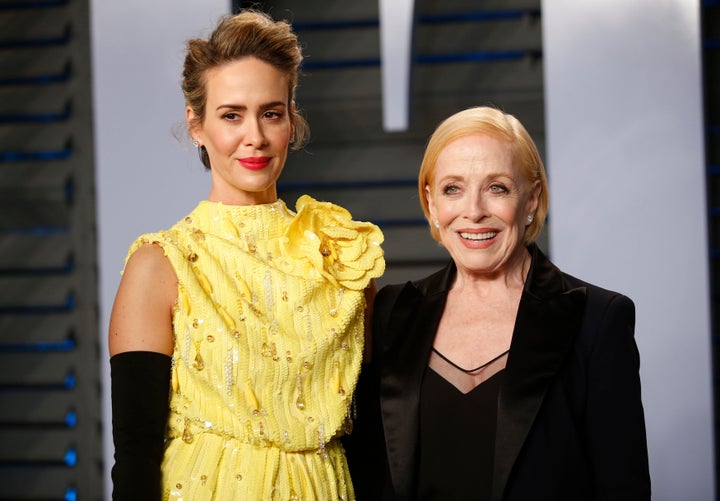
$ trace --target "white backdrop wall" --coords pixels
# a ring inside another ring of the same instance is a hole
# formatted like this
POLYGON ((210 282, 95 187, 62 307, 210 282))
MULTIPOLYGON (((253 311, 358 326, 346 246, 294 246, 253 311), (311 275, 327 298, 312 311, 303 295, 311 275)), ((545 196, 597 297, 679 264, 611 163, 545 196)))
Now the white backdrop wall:
POLYGON ((547 157, 550 185, 550 251, 553 259, 564 271, 633 297, 637 308, 636 336, 641 354, 641 374, 649 444, 654 501, 714 500, 711 355, 702 104, 699 2, 690 0, 543 0, 543 17, 547 136, 547 157))
POLYGON ((219 16, 230 11, 230 0, 125 0, 121 1, 91 0, 91 8, 97 184, 98 231, 100 272, 101 329, 100 338, 104 400, 103 414, 106 481, 105 499, 110 499, 109 469, 113 463, 109 395, 109 370, 106 333, 110 311, 128 246, 140 234, 167 228, 195 207, 196 202, 207 197, 209 190, 209 174, 204 171, 196 154, 186 139, 179 141, 174 137, 175 129, 184 122, 184 101, 180 86, 185 41, 190 38, 207 35, 219 16))

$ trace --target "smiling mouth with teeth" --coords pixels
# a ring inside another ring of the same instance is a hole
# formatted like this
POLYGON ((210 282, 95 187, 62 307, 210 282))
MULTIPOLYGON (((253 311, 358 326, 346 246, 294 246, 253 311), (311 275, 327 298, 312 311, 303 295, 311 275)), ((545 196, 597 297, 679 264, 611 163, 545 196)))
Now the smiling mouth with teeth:
POLYGON ((463 239, 478 241, 489 240, 493 238, 497 235, 497 232, 473 233, 461 232, 460 235, 463 239))

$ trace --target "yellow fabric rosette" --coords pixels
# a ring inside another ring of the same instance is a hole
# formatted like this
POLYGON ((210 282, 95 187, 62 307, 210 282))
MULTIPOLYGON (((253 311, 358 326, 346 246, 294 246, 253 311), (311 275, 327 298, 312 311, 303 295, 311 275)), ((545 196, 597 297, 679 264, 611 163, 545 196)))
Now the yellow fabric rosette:
POLYGON ((369 222, 354 221, 350 213, 345 209, 329 202, 320 202, 307 195, 303 195, 296 202, 296 216, 287 229, 284 242, 287 254, 305 263, 307 275, 313 277, 313 271, 333 283, 352 290, 363 290, 373 277, 378 277, 384 272, 385 264, 381 245, 384 240, 383 234, 379 227, 369 222))

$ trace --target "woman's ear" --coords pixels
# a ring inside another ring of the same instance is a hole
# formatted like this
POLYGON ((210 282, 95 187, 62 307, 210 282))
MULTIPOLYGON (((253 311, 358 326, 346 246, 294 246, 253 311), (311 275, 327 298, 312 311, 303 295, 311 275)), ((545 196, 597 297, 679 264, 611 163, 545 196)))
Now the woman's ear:
POLYGON ((432 221, 437 220, 436 213, 436 209, 430 187, 427 183, 425 189, 425 195, 428 208, 432 221))
POLYGON ((296 142, 295 131, 296 133, 295 121, 292 117, 296 116, 297 110, 296 104, 295 100, 291 100, 290 105, 291 109, 291 119, 290 122, 291 126, 290 143, 291 145, 296 142))
POLYGON ((535 179, 530 190, 526 212, 529 214, 534 214, 538 208, 540 195, 542 190, 542 186, 539 180, 535 179))
POLYGON ((190 106, 186 106, 186 121, 188 129, 189 134, 194 143, 196 142, 199 146, 203 146, 202 141, 200 137, 201 129, 200 122, 198 118, 190 106))

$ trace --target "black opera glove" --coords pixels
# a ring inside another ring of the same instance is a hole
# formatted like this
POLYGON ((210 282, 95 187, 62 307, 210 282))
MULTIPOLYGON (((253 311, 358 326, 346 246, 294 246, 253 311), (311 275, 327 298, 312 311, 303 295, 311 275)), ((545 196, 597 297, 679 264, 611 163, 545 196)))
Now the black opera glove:
POLYGON ((110 358, 113 439, 115 447, 115 463, 112 469, 113 493, 111 498, 115 501, 161 501, 161 466, 169 407, 171 357, 157 352, 134 351, 117 354, 110 358))

